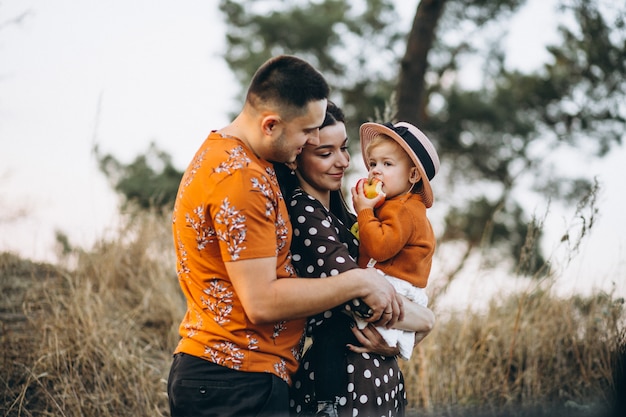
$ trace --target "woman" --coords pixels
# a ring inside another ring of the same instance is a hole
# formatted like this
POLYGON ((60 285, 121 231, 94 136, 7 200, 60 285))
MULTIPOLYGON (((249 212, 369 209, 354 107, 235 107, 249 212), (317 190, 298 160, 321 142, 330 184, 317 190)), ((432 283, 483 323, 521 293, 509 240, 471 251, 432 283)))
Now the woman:
MULTIPOLYGON (((358 310, 366 313, 368 309, 360 310, 359 299, 350 304, 338 307, 309 319, 306 334, 312 338, 312 344, 305 354, 293 382, 290 405, 293 415, 341 416, 368 415, 403 416, 406 403, 403 377, 395 357, 399 349, 388 347, 373 327, 369 326, 361 331, 356 328, 352 315, 346 314, 346 310, 358 310)), ((320 128, 319 145, 305 147, 297 159, 295 172, 277 164, 277 172, 290 214, 293 230, 292 252, 294 264, 302 276, 333 276, 341 272, 357 267, 358 241, 349 229, 357 219, 348 209, 341 194, 342 180, 350 160, 343 112, 329 101, 326 118, 320 128)), ((396 327, 417 332, 420 340, 430 331, 435 319, 430 310, 405 300, 405 318, 396 327)))

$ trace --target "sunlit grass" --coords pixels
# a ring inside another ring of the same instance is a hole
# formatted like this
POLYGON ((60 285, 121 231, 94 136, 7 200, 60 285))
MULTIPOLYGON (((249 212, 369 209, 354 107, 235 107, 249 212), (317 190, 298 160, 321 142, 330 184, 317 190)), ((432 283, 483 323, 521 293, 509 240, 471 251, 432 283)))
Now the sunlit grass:
MULTIPOLYGON (((0 361, 0 410, 4 416, 168 416, 166 381, 173 349, 177 341, 177 327, 184 312, 184 303, 176 279, 169 220, 165 216, 145 214, 130 219, 114 241, 103 241, 88 251, 74 248, 55 266, 37 264, 10 254, 0 254, 0 269, 2 333, 0 337, 3 352, 0 361)), ((615 361, 624 345, 624 301, 611 293, 597 292, 589 296, 557 297, 547 282, 493 301, 485 309, 456 312, 436 311, 439 319, 434 330, 417 349, 410 362, 402 362, 412 415, 434 416, 493 415, 523 415, 522 410, 555 408, 569 410, 569 415, 596 415, 607 408, 613 398, 615 361)))

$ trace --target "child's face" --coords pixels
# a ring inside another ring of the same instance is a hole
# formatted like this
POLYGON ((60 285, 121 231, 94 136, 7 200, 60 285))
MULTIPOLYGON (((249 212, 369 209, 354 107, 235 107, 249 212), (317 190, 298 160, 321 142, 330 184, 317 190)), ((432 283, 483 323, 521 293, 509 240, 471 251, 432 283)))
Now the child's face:
MULTIPOLYGON (((412 172, 417 172, 410 158, 400 146, 391 140, 386 140, 377 144, 369 149, 369 153, 367 158, 369 175, 380 179, 383 183, 383 190, 389 199, 408 192, 413 184, 411 181, 411 176, 412 172)), ((420 178, 414 179, 414 182, 420 178)))

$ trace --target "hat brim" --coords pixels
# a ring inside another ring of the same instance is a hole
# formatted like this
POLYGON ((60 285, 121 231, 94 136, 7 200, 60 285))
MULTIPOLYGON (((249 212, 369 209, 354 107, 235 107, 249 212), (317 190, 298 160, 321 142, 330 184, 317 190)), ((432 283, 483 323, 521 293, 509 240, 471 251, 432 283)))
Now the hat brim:
MULTIPOLYGON (((379 134, 383 134, 395 140, 409 156, 420 173, 423 186, 422 191, 419 193, 423 202, 427 208, 431 207, 434 201, 431 185, 423 165, 415 152, 404 139, 393 130, 381 124, 369 122, 361 124, 360 131, 360 142, 362 155, 366 168, 368 168, 368 163, 365 150, 373 138, 379 134)), ((425 140, 429 142, 426 136, 416 128, 413 129, 418 132, 410 132, 421 142, 425 140), (421 135, 422 137, 416 136, 421 135)))

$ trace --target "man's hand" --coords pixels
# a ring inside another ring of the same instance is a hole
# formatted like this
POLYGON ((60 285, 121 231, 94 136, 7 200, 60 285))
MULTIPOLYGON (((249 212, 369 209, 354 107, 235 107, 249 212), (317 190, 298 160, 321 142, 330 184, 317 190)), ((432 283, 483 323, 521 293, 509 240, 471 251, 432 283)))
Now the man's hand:
POLYGON ((361 269, 363 283, 368 292, 365 296, 361 297, 366 304, 373 310, 373 316, 365 321, 367 321, 381 327, 391 328, 400 320, 404 319, 403 300, 396 292, 393 286, 384 277, 382 272, 374 268, 361 269))

